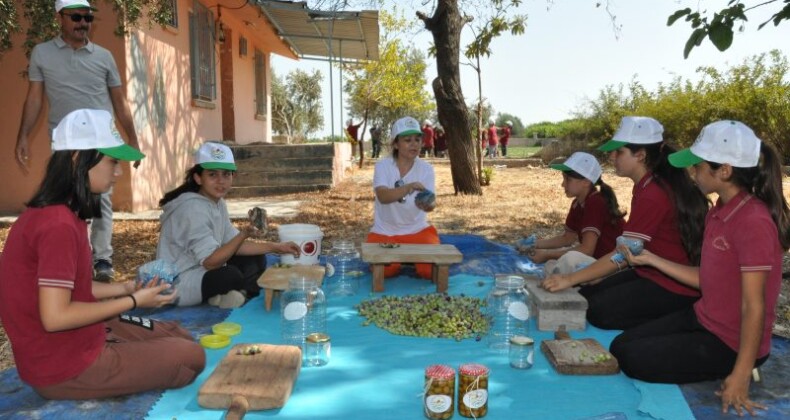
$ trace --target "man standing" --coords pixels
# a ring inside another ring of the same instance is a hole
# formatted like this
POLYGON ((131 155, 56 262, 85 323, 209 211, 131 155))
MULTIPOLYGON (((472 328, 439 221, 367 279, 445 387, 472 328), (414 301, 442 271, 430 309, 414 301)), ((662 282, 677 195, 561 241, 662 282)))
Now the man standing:
POLYGON ((426 157, 430 157, 433 151, 434 145, 434 134, 433 125, 431 121, 426 119, 423 123, 422 132, 422 147, 420 155, 426 157))
POLYGON ((370 128, 370 132, 372 144, 372 158, 379 158, 381 149, 381 139, 382 131, 380 127, 376 124, 370 128))
MULTIPOLYGON (((53 129, 66 114, 80 108, 101 109, 113 112, 127 135, 131 146, 139 149, 138 142, 130 110, 127 104, 116 64, 109 51, 91 42, 88 37, 94 17, 92 8, 87 0, 55 0, 56 19, 62 28, 60 36, 36 46, 32 52, 28 71, 29 87, 24 106, 15 150, 17 161, 26 173, 28 168, 29 148, 28 136, 39 117, 45 92, 49 105, 48 119, 50 138, 53 129)), ((101 217, 93 219, 91 226, 91 240, 94 262, 94 279, 101 281, 110 281, 114 275, 112 264, 112 204, 109 192, 101 196, 101 217)), ((133 168, 140 166, 137 160, 133 168)))
POLYGON ((497 129, 494 118, 492 116, 489 120, 489 125, 487 131, 488 147, 486 156, 493 158, 497 157, 497 152, 498 138, 497 129))

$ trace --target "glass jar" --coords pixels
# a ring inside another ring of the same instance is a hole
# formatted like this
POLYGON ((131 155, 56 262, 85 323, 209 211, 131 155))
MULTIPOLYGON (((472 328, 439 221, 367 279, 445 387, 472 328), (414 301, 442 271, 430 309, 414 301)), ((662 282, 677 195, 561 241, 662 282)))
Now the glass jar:
POLYGON ((534 346, 534 339, 524 336, 517 335, 510 338, 509 359, 511 367, 521 369, 528 369, 533 366, 534 346))
POLYGON ((305 341, 305 347, 303 355, 303 366, 322 366, 328 364, 331 352, 331 343, 329 335, 322 333, 314 333, 307 335, 305 341))
POLYGON ((483 417, 487 414, 488 402, 488 388, 489 370, 486 366, 478 364, 464 364, 459 367, 458 396, 458 411, 461 416, 469 418, 478 418, 483 417))
POLYGON ((324 287, 328 295, 333 296, 348 296, 355 295, 359 288, 359 279, 363 274, 360 254, 352 240, 341 239, 333 242, 332 248, 327 252, 326 259, 326 278, 324 282, 324 287))
POLYGON ((424 413, 427 418, 436 420, 441 419, 448 419, 452 417, 454 410, 455 376, 455 371, 452 367, 445 365, 431 365, 425 369, 424 406, 424 413))
POLYGON ((525 280, 521 276, 513 275, 497 275, 495 279, 495 286, 487 296, 486 311, 490 327, 487 335, 488 347, 493 350, 500 352, 508 351, 510 337, 517 335, 528 336, 529 320, 529 294, 525 286, 525 280))
POLYGON ((283 343, 300 347, 304 356, 305 353, 304 343, 307 336, 314 333, 326 333, 326 302, 324 294, 315 281, 302 277, 296 277, 289 280, 288 289, 281 295, 281 335, 283 343))

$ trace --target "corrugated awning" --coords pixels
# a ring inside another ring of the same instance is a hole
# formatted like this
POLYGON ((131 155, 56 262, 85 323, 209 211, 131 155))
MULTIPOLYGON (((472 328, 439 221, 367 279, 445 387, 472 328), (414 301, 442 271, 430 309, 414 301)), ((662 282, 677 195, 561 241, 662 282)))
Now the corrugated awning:
POLYGON ((295 52, 301 58, 328 58, 334 60, 354 61, 379 60, 378 46, 379 38, 378 11, 320 11, 307 8, 306 2, 278 1, 257 0, 257 3, 275 28, 277 33, 295 52))

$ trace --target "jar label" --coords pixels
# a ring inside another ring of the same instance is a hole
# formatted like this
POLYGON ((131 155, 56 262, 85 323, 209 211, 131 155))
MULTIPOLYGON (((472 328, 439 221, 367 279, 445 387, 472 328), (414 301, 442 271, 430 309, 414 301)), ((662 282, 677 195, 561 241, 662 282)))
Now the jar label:
POLYGON ((487 390, 483 389, 477 389, 466 393, 463 397, 463 403, 471 409, 476 409, 481 407, 485 405, 487 401, 487 390))
POLYGON ((449 410, 452 404, 452 398, 446 395, 440 394, 436 394, 427 396, 425 400, 425 405, 428 410, 435 413, 443 413, 449 410))
POLYGON ((307 305, 302 302, 291 302, 286 305, 283 311, 283 316, 286 320, 291 321, 302 319, 307 313, 307 305))
POLYGON ((529 311, 527 305, 523 302, 512 302, 508 307, 508 311, 509 315, 521 321, 527 321, 529 316, 529 311))

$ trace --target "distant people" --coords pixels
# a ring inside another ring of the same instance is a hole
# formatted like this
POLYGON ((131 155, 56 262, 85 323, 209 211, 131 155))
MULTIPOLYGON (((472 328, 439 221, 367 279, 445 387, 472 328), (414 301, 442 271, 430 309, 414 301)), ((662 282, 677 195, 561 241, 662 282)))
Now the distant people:
POLYGON ((52 151, 42 183, 10 230, 0 260, 0 316, 9 339, 20 378, 45 399, 78 400, 107 398, 149 391, 183 387, 193 382, 205 367, 205 352, 186 330, 171 321, 160 321, 118 315, 137 308, 155 308, 172 303, 178 293, 162 294, 170 285, 151 282, 145 287, 130 281, 107 284, 94 281, 87 225, 88 221, 100 212, 100 194, 109 190, 122 174, 121 161, 138 161, 145 156, 138 150, 124 143, 115 129, 112 115, 106 110, 78 109, 64 116, 52 132, 52 151))
MULTIPOLYGON (((612 139, 598 149, 609 153, 617 175, 630 178, 634 185, 629 217, 623 229, 623 237, 643 241, 645 249, 679 265, 694 265, 699 263, 703 229, 708 206, 708 200, 695 186, 686 171, 672 166, 667 159, 668 154, 674 151, 663 139, 663 127, 655 118, 628 116, 623 118, 612 139)), ((579 291, 588 301, 587 319, 590 324, 603 329, 624 329, 634 327, 691 306, 699 297, 699 290, 682 283, 657 269, 643 266, 632 268, 613 259, 614 250, 583 269, 569 274, 552 274, 541 283, 543 287, 551 292, 583 284, 579 291)))
MULTIPOLYGON (((87 0, 56 0, 55 4, 56 20, 60 27, 60 36, 35 46, 31 54, 28 70, 29 87, 23 110, 15 151, 18 163, 26 172, 30 155, 28 136, 38 119, 43 105, 44 92, 48 103, 48 123, 50 135, 57 124, 70 112, 80 108, 103 109, 114 113, 127 135, 131 146, 139 149, 137 136, 115 61, 109 51, 91 42, 88 37, 94 17, 94 10, 87 0)), ((90 235, 95 280, 107 282, 113 279, 112 250, 113 213, 110 190, 102 194, 101 212, 95 214, 90 224, 90 235)), ((140 163, 139 159, 133 165, 136 169, 140 163)))
POLYGON ((434 147, 434 140, 435 134, 432 122, 426 119, 423 123, 422 130, 422 147, 420 155, 424 157, 429 157, 432 155, 434 147))
POLYGON ((188 170, 183 184, 165 194, 159 203, 163 211, 160 217, 161 226, 156 258, 165 260, 177 266, 179 282, 176 287, 180 296, 178 305, 187 306, 205 303, 223 308, 241 307, 247 300, 258 295, 260 290, 257 280, 266 268, 265 254, 272 253, 299 255, 299 248, 294 242, 276 243, 262 242, 249 240, 257 234, 257 228, 250 223, 239 230, 231 223, 224 197, 230 191, 237 168, 231 149, 222 143, 206 142, 195 153, 194 166, 188 170))
POLYGON ((446 135, 445 131, 442 126, 438 125, 435 127, 434 144, 434 148, 435 156, 443 158, 447 157, 447 142, 446 135))
POLYGON ((513 123, 508 120, 505 125, 501 130, 502 134, 499 139, 502 157, 507 157, 507 148, 511 135, 513 123))
POLYGON ((376 124, 370 128, 371 141, 372 145, 372 158, 379 158, 381 150, 382 143, 381 142, 382 131, 380 127, 376 124))
POLYGON ((536 263, 545 263, 545 271, 547 275, 558 273, 567 274, 576 271, 577 267, 591 264, 615 249, 617 236, 622 236, 625 213, 620 209, 618 201, 613 189, 602 180, 602 169, 596 158, 588 153, 575 151, 564 163, 551 165, 552 168, 562 171, 562 186, 567 197, 573 198, 565 223, 565 233, 553 237, 537 240, 532 248, 526 250, 532 261, 536 263))
POLYGON ((357 124, 353 124, 353 120, 348 118, 346 125, 346 131, 351 141, 352 145, 356 146, 360 140, 359 135, 359 130, 360 126, 364 123, 364 119, 357 124))
POLYGON ((489 124, 487 130, 486 129, 487 147, 486 156, 493 158, 497 157, 497 151, 498 139, 497 128, 493 117, 489 119, 489 124))
MULTIPOLYGON (((427 212, 434 211, 435 201, 425 206, 422 201, 415 201, 418 192, 425 191, 435 192, 435 175, 433 167, 425 161, 419 158, 423 133, 418 121, 410 117, 404 117, 394 123, 390 132, 392 156, 378 161, 374 169, 373 187, 375 195, 374 212, 374 223, 367 237, 367 243, 440 244, 437 229, 428 223, 427 212)), ((432 264, 414 264, 419 277, 428 279, 432 278, 432 264)), ((386 278, 396 276, 400 270, 400 264, 391 264, 386 266, 384 272, 386 278)))
POLYGON ((746 411, 755 416, 754 408, 766 408, 748 398, 752 369, 762 365, 770 355, 773 324, 776 318, 775 310, 782 282, 782 257, 790 245, 790 210, 783 194, 781 158, 771 146, 760 141, 749 127, 737 121, 718 121, 706 126, 690 148, 669 155, 670 164, 681 168, 690 167, 697 186, 705 194, 717 193, 717 203, 707 214, 700 267, 675 263, 646 250, 637 256, 623 250, 630 264, 655 268, 688 286, 701 290, 701 297, 694 305, 624 332, 613 340, 611 350, 625 374, 643 381, 675 384, 723 379, 718 395, 721 399, 721 410, 726 413, 731 405, 740 416, 746 411))

